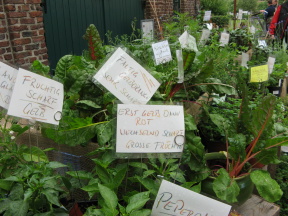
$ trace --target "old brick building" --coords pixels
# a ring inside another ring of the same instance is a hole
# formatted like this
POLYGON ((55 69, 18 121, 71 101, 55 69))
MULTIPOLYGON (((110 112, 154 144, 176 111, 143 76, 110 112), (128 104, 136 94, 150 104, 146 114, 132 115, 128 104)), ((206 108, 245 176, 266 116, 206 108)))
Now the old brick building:
MULTIPOLYGON (((34 60, 39 60, 45 64, 49 64, 48 58, 49 52, 46 45, 45 38, 45 27, 43 21, 43 9, 41 6, 42 0, 0 0, 0 61, 6 62, 16 66, 17 67, 28 68, 34 60)), ((149 19, 159 17, 160 22, 164 21, 172 15, 174 10, 178 10, 180 12, 187 12, 191 15, 196 14, 198 7, 199 9, 200 0, 142 0, 145 7, 144 9, 145 19, 149 19)))

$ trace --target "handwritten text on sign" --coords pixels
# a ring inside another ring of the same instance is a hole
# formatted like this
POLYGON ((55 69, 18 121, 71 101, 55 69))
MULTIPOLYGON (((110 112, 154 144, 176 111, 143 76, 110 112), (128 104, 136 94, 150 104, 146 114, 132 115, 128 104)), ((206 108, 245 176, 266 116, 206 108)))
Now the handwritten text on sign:
POLYGON ((119 104, 117 110, 117 131, 116 152, 121 153, 163 153, 182 152, 183 148, 183 141, 176 144, 174 140, 177 136, 181 138, 185 135, 184 130, 185 132, 183 107, 174 105, 129 105, 119 104))
POLYGON ((169 215, 178 216, 223 216, 228 216, 229 212, 230 212, 231 206, 228 205, 207 197, 192 191, 169 182, 163 179, 155 201, 153 207, 151 216, 165 216, 169 215))
POLYGON ((152 44, 152 48, 153 50, 156 63, 156 65, 163 64, 172 60, 172 57, 168 41, 167 40, 152 44))
POLYGON ((62 113, 63 97, 63 84, 39 75, 20 68, 18 74, 11 99, 8 111, 8 115, 16 116, 22 118, 29 119, 51 124, 58 125, 59 123, 59 118, 58 113, 62 113), (57 118, 54 116, 58 116, 57 118))
POLYGON ((8 109, 15 82, 17 74, 17 69, 15 69, 1 62, 0 63, 0 106, 6 109, 8 109))
POLYGON ((94 79, 102 85, 108 90, 122 102, 128 104, 145 104, 148 102, 160 85, 160 83, 147 71, 131 57, 123 50, 119 47, 95 75, 94 79))
POLYGON ((267 81, 269 77, 268 72, 269 74, 268 69, 268 65, 261 65, 263 66, 259 66, 253 67, 251 68, 250 81, 251 82, 262 82, 267 81))

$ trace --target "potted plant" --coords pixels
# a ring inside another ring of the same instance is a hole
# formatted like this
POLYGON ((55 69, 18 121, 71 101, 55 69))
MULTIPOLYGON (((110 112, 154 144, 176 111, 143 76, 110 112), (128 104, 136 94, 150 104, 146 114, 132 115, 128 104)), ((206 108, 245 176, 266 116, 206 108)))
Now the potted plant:
MULTIPOLYGON (((274 202, 280 199, 282 195, 282 191, 276 181, 272 179, 270 175, 267 171, 255 168, 260 163, 265 165, 279 163, 277 146, 288 145, 288 137, 275 133, 275 120, 273 116, 276 104, 276 97, 272 95, 263 96, 253 99, 254 105, 250 103, 250 98, 245 88, 242 95, 243 96, 239 111, 235 118, 228 118, 220 114, 209 114, 212 122, 218 127, 225 138, 226 151, 219 153, 208 153, 203 157, 209 161, 217 159, 217 160, 210 169, 210 173, 213 177, 209 189, 204 187, 210 184, 203 182, 202 187, 203 191, 208 192, 212 190, 214 195, 219 199, 229 203, 241 203, 245 202, 238 196, 242 188, 236 182, 237 178, 242 177, 248 182, 250 181, 255 185, 258 192, 263 198, 270 202, 274 202)), ((250 190, 252 193, 252 186, 250 186, 250 190)))

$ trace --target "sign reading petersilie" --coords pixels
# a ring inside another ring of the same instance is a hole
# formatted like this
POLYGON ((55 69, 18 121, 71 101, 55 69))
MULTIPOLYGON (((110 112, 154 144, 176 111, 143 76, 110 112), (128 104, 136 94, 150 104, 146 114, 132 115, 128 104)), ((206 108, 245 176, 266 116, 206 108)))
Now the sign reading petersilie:
POLYGON ((17 76, 8 111, 8 115, 16 116, 21 118, 34 120, 55 125, 59 125, 59 115, 62 111, 63 99, 64 95, 63 90, 63 84, 60 83, 48 78, 39 75, 20 68, 17 76))
POLYGON ((0 106, 6 109, 8 109, 15 82, 18 70, 11 67, 4 63, 0 62, 0 106))
POLYGON ((153 207, 151 216, 165 216, 169 215, 174 216, 228 216, 229 212, 230 212, 231 206, 215 200, 202 195, 167 181, 163 180, 160 187, 155 201, 153 207))
POLYGON ((183 138, 185 133, 183 106, 175 105, 131 105, 119 104, 117 108, 117 130, 116 153, 177 153, 182 152, 184 143, 183 138), (177 139, 177 145, 175 142, 175 136, 177 139))
POLYGON ((102 85, 122 102, 126 104, 145 104, 148 102, 160 85, 160 83, 144 68, 139 64, 122 49, 119 47, 94 76, 95 81, 100 83, 102 85))

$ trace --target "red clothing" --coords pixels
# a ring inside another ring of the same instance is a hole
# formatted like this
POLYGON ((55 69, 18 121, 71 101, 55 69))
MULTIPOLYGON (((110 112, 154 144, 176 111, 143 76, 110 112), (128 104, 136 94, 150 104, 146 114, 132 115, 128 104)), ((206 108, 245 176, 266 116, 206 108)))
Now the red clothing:
POLYGON ((273 17, 271 23, 270 21, 269 32, 272 36, 273 35, 275 34, 276 24, 278 22, 279 16, 281 9, 282 5, 279 5, 277 8, 275 13, 273 17))

